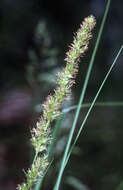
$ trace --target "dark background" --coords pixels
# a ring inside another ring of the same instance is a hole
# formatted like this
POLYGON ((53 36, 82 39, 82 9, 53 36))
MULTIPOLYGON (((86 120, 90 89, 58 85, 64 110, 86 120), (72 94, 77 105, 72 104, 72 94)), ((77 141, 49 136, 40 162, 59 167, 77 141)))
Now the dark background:
MULTIPOLYGON (((33 149, 30 143, 30 127, 35 125, 37 119, 40 114, 40 105, 56 85, 56 74, 64 65, 65 52, 68 50, 68 45, 73 41, 73 34, 78 28, 83 19, 92 13, 97 19, 97 24, 94 33, 94 37, 90 44, 90 49, 80 63, 79 73, 76 80, 71 98, 66 104, 69 106, 77 103, 81 90, 89 61, 106 4, 107 0, 64 0, 60 1, 38 0, 1 0, 0 3, 0 92, 0 190, 14 190, 17 184, 24 180, 24 172, 21 170, 30 166, 33 155, 33 149)), ((61 186, 61 190, 71 189, 72 190, 80 189, 85 190, 109 190, 116 189, 123 179, 123 167, 122 163, 123 157, 123 132, 122 125, 123 121, 122 113, 123 115, 122 107, 105 107, 101 108, 94 108, 82 133, 72 155, 64 174, 63 180, 61 186)), ((123 26, 122 22, 123 16, 123 0, 112 0, 110 8, 100 44, 85 97, 85 102, 91 102, 106 73, 122 43, 123 39, 123 26)), ((68 133, 75 113, 71 112, 67 116, 62 123, 62 127, 53 151, 54 157, 54 161, 43 184, 43 189, 52 189, 55 182, 55 177, 58 171, 61 156, 63 152, 68 133)), ((122 101, 123 93, 122 86, 123 74, 123 56, 121 55, 98 100, 99 101, 122 101)), ((88 109, 83 109, 77 125, 77 131, 85 114, 88 109)))

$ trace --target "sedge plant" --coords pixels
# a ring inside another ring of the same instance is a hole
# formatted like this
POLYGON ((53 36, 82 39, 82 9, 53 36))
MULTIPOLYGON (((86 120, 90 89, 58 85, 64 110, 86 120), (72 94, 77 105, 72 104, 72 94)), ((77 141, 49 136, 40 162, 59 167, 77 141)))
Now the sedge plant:
POLYGON ((27 170, 26 177, 26 182, 20 185, 17 186, 18 190, 32 190, 38 179, 38 178, 44 175, 49 163, 48 164, 47 148, 51 140, 51 131, 50 126, 52 121, 56 119, 60 114, 60 110, 62 103, 71 93, 71 88, 75 82, 75 78, 78 71, 78 64, 80 60, 80 56, 81 58, 87 50, 88 48, 89 41, 92 37, 92 31, 96 23, 95 20, 94 16, 91 15, 85 19, 81 25, 79 30, 77 32, 72 45, 71 45, 69 50, 66 54, 66 67, 59 73, 58 74, 58 78, 57 83, 58 85, 53 95, 49 95, 43 105, 43 113, 39 120, 36 127, 32 129, 31 134, 32 132, 32 138, 31 140, 33 145, 35 149, 35 155, 31 168, 27 170))
POLYGON ((84 85, 83 86, 82 91, 78 105, 79 106, 74 106, 63 110, 62 115, 61 117, 65 116, 66 113, 73 109, 77 108, 77 110, 75 116, 74 121, 69 134, 68 140, 63 157, 60 169, 59 168, 59 173, 57 178, 56 183, 54 187, 54 190, 58 190, 60 185, 61 180, 63 175, 64 170, 67 163, 75 145, 85 124, 92 110, 92 109, 95 105, 98 106, 122 106, 122 102, 105 102, 107 103, 102 102, 96 104, 96 101, 100 93, 112 70, 115 65, 117 60, 123 49, 123 46, 121 46, 110 68, 100 86, 95 97, 92 102, 93 103, 87 104, 83 104, 84 97, 86 90, 88 82, 91 72, 93 64, 95 57, 99 44, 104 26, 106 20, 110 5, 111 0, 108 0, 107 3, 104 14, 99 31, 97 39, 94 50, 92 54, 92 55, 85 79, 84 85), (89 107, 88 111, 82 123, 75 139, 71 147, 70 147, 72 140, 73 135, 76 125, 80 111, 80 109, 83 107, 89 107))
POLYGON ((94 60, 98 47, 102 33, 102 32, 107 15, 109 8, 110 0, 108 0, 106 8, 104 14, 96 43, 92 56, 85 80, 84 86, 83 87, 82 92, 78 106, 74 106, 64 110, 61 113, 61 107, 62 103, 71 93, 71 88, 75 82, 75 78, 78 71, 78 64, 81 58, 88 49, 89 41, 92 37, 92 31, 96 23, 93 15, 87 17, 81 25, 74 38, 73 44, 69 47, 69 51, 66 53, 66 57, 65 59, 66 63, 66 67, 58 74, 57 87, 54 91, 53 95, 49 95, 43 105, 43 113, 39 120, 36 127, 31 130, 32 137, 31 141, 35 149, 35 154, 31 168, 27 170, 26 177, 26 181, 22 184, 17 187, 18 190, 40 190, 40 184, 36 185, 39 179, 40 182, 41 180, 47 171, 49 165, 50 165, 49 159, 50 153, 49 155, 48 148, 49 144, 51 144, 50 149, 52 149, 54 139, 58 129, 57 128, 54 130, 54 134, 51 139, 51 125, 52 121, 58 118, 57 126, 59 126, 64 115, 68 112, 72 110, 77 108, 76 116, 73 124, 63 158, 56 183, 53 190, 59 190, 59 188, 64 169, 68 161, 72 151, 75 145, 91 111, 94 105, 101 106, 114 105, 118 105, 122 106, 121 102, 113 104, 114 103, 99 103, 95 104, 96 101, 101 91, 119 56, 123 48, 122 45, 111 67, 107 73, 94 99, 91 104, 82 104, 87 86, 92 67, 94 60), (70 146, 76 124, 80 111, 81 107, 90 107, 80 127, 80 129, 71 147, 70 146))

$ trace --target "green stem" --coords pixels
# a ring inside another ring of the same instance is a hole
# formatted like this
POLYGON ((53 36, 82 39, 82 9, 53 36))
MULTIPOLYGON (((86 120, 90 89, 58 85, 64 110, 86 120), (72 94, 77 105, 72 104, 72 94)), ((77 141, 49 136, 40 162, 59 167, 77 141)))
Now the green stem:
POLYGON ((70 133, 69 135, 67 144, 65 150, 62 160, 61 166, 59 172, 56 183, 53 189, 54 190, 58 190, 60 185, 61 180, 64 170, 66 163, 67 156, 68 154, 72 139, 76 125, 79 115, 81 107, 81 105, 83 102, 83 101, 85 94, 87 86, 91 72, 94 61, 96 54, 98 48, 102 33, 106 19, 110 4, 110 0, 108 0, 104 14, 101 24, 101 25, 98 35, 96 43, 92 55, 88 69, 85 80, 82 90, 80 98, 77 109, 71 130, 70 129, 70 133))
POLYGON ((94 99, 92 102, 90 107, 85 117, 79 130, 79 132, 78 132, 73 144, 72 145, 72 146, 67 156, 66 162, 64 167, 64 169, 68 161, 72 151, 77 141, 84 126, 87 120, 89 115, 92 110, 92 108, 93 108, 96 101, 103 87, 111 72, 116 63, 117 60, 121 53, 123 49, 123 45, 122 45, 119 51, 118 52, 118 53, 113 62, 113 63, 110 68, 103 81, 94 99))

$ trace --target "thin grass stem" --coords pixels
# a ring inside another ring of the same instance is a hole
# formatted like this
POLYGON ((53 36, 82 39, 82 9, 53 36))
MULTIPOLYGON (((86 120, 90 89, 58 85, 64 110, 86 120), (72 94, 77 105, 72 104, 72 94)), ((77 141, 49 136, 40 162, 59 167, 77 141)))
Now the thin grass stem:
POLYGON ((81 131, 82 131, 85 124, 92 110, 92 108, 93 108, 96 101, 102 89, 110 74, 117 61, 117 60, 121 53, 123 49, 123 45, 122 45, 115 58, 111 66, 104 79, 95 97, 92 102, 90 107, 82 123, 75 139, 73 144, 72 145, 67 157, 65 165, 65 167, 67 163, 71 154, 76 143, 81 133, 81 131))
MULTIPOLYGON (((99 102, 95 103, 94 107, 114 107, 115 105, 115 107, 119 106, 122 107, 123 106, 123 102, 121 101, 117 101, 113 102, 99 102)), ((77 109, 77 105, 72 105, 74 106, 71 106, 62 110, 62 113, 63 115, 77 109)), ((81 106, 81 108, 89 108, 91 105, 91 103, 83 103, 81 106)))
POLYGON ((97 38, 96 42, 92 55, 89 65, 85 79, 85 80, 82 90, 80 98, 76 112, 74 122, 73 120, 73 124, 69 134, 68 140, 65 150, 62 160, 61 165, 58 176, 56 182, 56 183, 53 190, 58 190, 60 185, 61 180, 64 170, 66 163, 66 161, 70 147, 72 139, 76 125, 79 115, 81 107, 81 105, 83 102, 87 86, 91 72, 93 65, 96 54, 99 44, 102 34, 102 33, 104 26, 107 16, 109 9, 110 4, 110 0, 108 0, 107 3, 104 14, 101 24, 97 38))

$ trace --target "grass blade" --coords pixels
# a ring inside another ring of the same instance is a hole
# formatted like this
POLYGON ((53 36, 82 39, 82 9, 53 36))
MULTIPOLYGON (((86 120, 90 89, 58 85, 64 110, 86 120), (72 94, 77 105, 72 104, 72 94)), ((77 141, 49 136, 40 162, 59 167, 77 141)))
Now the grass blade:
POLYGON ((116 63, 117 60, 121 53, 123 49, 123 45, 122 45, 112 64, 103 81, 94 99, 92 102, 90 107, 84 119, 77 135, 71 148, 68 154, 65 165, 65 167, 68 161, 72 151, 77 141, 84 126, 87 120, 89 115, 92 110, 92 108, 93 108, 96 101, 103 87, 111 72, 116 63))
POLYGON ((82 90, 80 98, 77 109, 71 130, 70 129, 70 133, 68 139, 68 140, 65 151, 63 157, 61 165, 57 179, 56 183, 54 187, 54 190, 58 190, 59 188, 59 187, 63 173, 66 163, 66 161, 70 147, 72 139, 76 125, 79 115, 81 107, 81 105, 83 102, 83 101, 85 94, 87 86, 91 72, 94 61, 96 54, 99 44, 102 34, 102 33, 106 19, 110 4, 110 0, 108 0, 107 3, 104 14, 101 24, 98 35, 94 49, 92 55, 89 65, 86 76, 84 84, 82 90))
MULTIPOLYGON (((98 102, 93 105, 96 107, 105 107, 112 106, 110 107, 117 106, 123 106, 123 102, 121 101, 117 101, 115 102, 98 102)), ((77 109, 77 105, 72 105, 74 106, 71 106, 62 110, 62 114, 65 115, 63 114, 69 113, 69 112, 74 110, 77 109)), ((89 108, 91 105, 91 103, 85 103, 81 105, 81 108, 89 108)))

